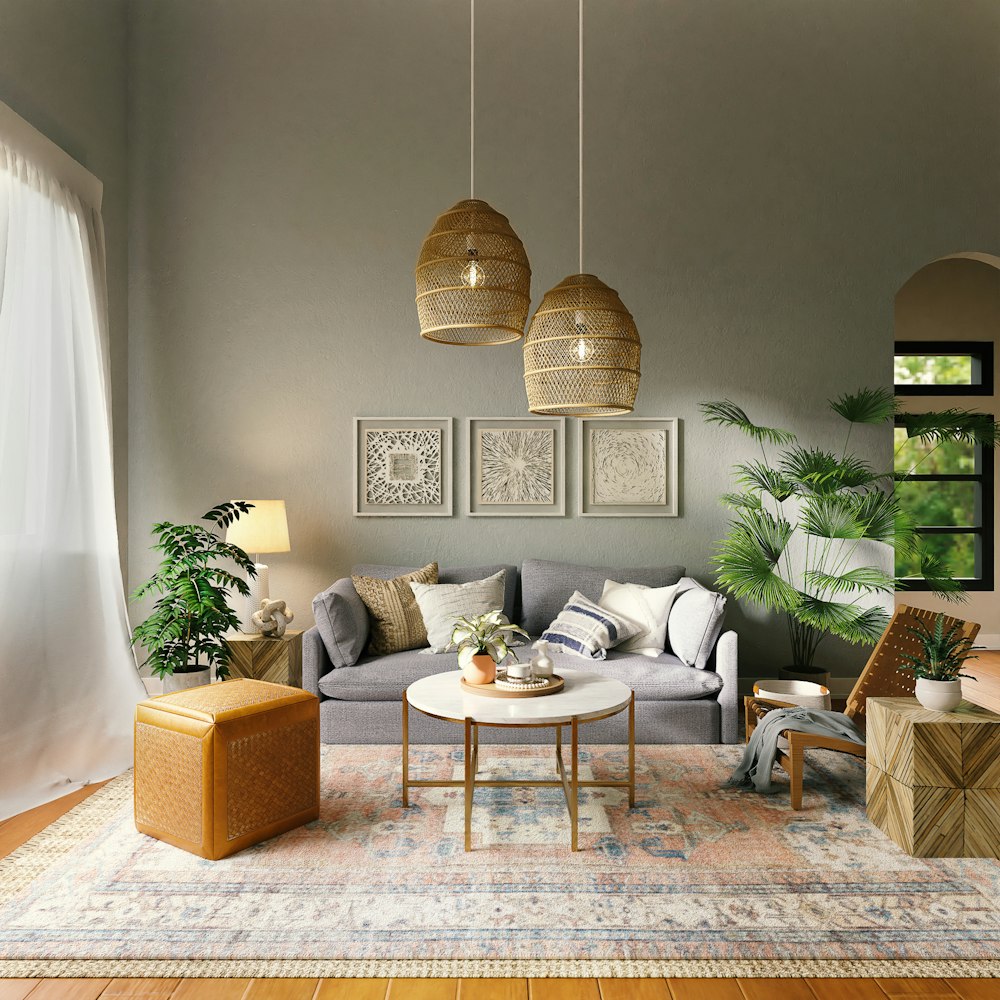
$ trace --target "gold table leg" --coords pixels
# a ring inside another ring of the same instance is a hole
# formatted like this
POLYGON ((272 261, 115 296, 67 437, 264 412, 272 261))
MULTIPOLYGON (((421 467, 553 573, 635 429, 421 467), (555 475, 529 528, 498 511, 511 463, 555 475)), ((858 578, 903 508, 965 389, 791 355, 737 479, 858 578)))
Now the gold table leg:
POLYGON ((556 752, 556 770, 558 774, 560 770, 559 762, 560 763, 562 744, 562 725, 556 725, 555 730, 556 742, 555 740, 556 752))
POLYGON ((404 690, 402 698, 402 804, 404 808, 409 808, 409 759, 408 716, 408 701, 404 690))
POLYGON ((465 852, 472 851, 471 834, 471 822, 473 802, 474 786, 473 780, 474 776, 472 753, 472 737, 473 725, 470 719, 466 718, 465 725, 465 852))
POLYGON ((633 691, 629 706, 628 722, 629 732, 629 747, 628 751, 629 765, 629 808, 635 808, 635 695, 633 691))
POLYGON ((571 820, 571 850, 574 852, 578 851, 578 807, 579 785, 578 761, 579 741, 579 727, 578 718, 574 716, 571 722, 571 747, 572 745, 570 814, 571 820))

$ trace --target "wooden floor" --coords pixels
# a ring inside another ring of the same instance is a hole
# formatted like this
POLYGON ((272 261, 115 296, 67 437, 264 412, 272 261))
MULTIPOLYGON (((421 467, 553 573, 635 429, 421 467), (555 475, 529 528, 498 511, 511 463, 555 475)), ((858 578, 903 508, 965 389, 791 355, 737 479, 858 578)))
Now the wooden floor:
MULTIPOLYGON (((1000 980, 966 979, 888 979, 876 980, 846 979, 752 979, 734 980, 712 979, 493 979, 381 979, 355 980, 275 979, 266 980, 154 979, 86 979, 0 980, 0 1000, 91 1000, 129 997, 147 1000, 885 1000, 889 998, 916 998, 928 1000, 1000 1000, 1000 980)), ((0 823, 0 857, 4 857, 101 786, 96 785, 0 823)))

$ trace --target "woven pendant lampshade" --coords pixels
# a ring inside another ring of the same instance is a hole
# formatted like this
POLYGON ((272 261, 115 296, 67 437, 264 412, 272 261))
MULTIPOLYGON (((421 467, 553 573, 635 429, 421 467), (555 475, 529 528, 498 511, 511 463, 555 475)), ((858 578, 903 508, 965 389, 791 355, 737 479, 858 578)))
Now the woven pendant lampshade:
POLYGON ((580 416, 612 416, 632 412, 640 378, 640 338, 633 318, 615 291, 594 275, 576 274, 566 278, 545 295, 531 322, 523 347, 525 384, 530 412, 538 414, 580 416))
POLYGON ((461 201, 438 218, 422 245, 416 268, 416 301, 421 337, 438 343, 469 346, 486 346, 510 343, 523 337, 530 304, 530 267, 523 245, 506 218, 484 201, 470 198, 461 201))

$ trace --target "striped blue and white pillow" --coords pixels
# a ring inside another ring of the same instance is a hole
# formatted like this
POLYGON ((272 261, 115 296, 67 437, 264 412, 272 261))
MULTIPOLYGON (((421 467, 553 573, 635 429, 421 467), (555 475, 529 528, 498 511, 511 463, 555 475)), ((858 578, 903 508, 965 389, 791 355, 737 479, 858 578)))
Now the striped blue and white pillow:
POLYGON ((606 658, 607 650, 643 632, 643 626, 619 614, 601 607, 577 591, 541 637, 549 643, 551 648, 590 659, 601 660, 606 658))

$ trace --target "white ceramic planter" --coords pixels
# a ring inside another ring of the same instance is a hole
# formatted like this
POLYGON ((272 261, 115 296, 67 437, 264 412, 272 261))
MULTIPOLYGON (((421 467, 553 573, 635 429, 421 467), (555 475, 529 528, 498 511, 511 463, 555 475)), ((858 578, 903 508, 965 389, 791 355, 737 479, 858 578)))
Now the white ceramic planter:
POLYGON ((923 707, 933 711, 946 712, 952 712, 959 704, 962 697, 960 679, 948 681, 933 680, 925 678, 917 678, 915 692, 917 699, 923 707))
POLYGON ((166 675, 163 680, 163 690, 165 694, 205 685, 211 683, 211 673, 210 668, 204 670, 166 675))

